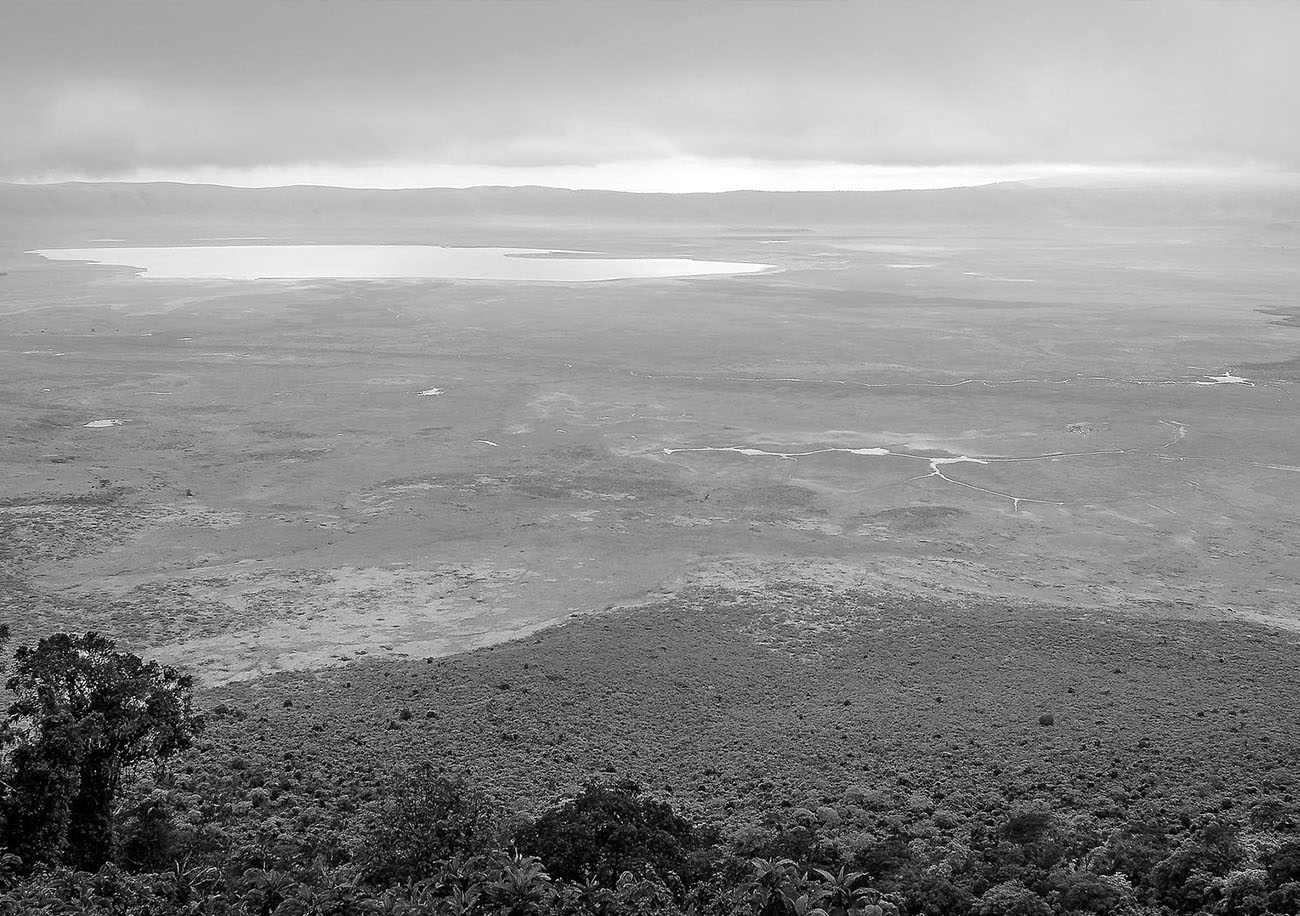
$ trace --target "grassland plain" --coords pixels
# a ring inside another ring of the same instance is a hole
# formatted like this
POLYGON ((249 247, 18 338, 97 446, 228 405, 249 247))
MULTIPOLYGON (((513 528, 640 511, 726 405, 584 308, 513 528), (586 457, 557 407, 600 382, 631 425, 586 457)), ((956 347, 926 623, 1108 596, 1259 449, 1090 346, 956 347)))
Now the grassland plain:
POLYGON ((768 217, 631 221, 592 217, 295 221, 246 216, 24 218, 0 250, 0 420, 6 431, 0 534, 4 611, 20 642, 54 629, 98 629, 129 647, 197 668, 217 698, 254 716, 214 730, 207 754, 264 758, 301 747, 360 779, 403 757, 430 754, 498 785, 561 793, 591 770, 625 773, 742 823, 757 792, 796 802, 835 798, 853 784, 958 799, 978 781, 1096 809, 1148 796, 1169 804, 1292 804, 1295 596, 1300 583, 1293 325, 1277 317, 1295 303, 1294 224, 1177 219, 980 221, 955 197, 966 222, 768 217), (257 234, 298 242, 391 242, 539 247, 778 264, 779 274, 585 284, 143 281, 127 269, 49 262, 25 251, 111 237, 142 245, 257 234))

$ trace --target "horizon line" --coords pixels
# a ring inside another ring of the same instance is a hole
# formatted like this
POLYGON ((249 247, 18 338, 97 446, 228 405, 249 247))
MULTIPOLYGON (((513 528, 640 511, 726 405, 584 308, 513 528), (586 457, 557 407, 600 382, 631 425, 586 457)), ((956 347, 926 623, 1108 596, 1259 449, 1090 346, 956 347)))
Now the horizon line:
POLYGON ((569 187, 560 185, 528 184, 419 185, 391 187, 331 184, 304 182, 275 185, 252 185, 230 184, 214 181, 171 179, 77 179, 37 181, 0 179, 0 186, 30 188, 50 188, 74 185, 171 185, 245 191, 263 191, 304 189, 394 193, 431 191, 518 190, 536 190, 575 193, 600 193, 654 196, 712 195, 746 193, 771 194, 864 194, 958 190, 1001 186, 1038 187, 1033 180, 1000 180, 970 184, 962 184, 933 187, 796 189, 773 189, 757 187, 742 187, 707 190, 666 191, 594 187, 569 187))
POLYGON ((419 185, 396 187, 361 186, 304 182, 278 185, 252 185, 230 184, 214 181, 171 179, 67 179, 52 181, 0 179, 0 188, 50 189, 73 186, 107 186, 111 185, 168 186, 244 191, 321 190, 384 194, 463 191, 542 191, 581 194, 590 193, 664 197, 719 196, 728 194, 803 195, 847 195, 921 193, 1002 188, 1034 191, 1053 190, 1096 191, 1189 186, 1300 190, 1300 172, 1285 172, 1251 181, 1238 178, 1172 177, 1145 180, 1137 178, 1075 182, 1059 182, 1048 179, 1006 179, 976 183, 925 187, 785 189, 779 188, 741 187, 708 190, 698 189, 675 191, 527 184, 419 185))
POLYGON ((1033 187, 1064 187, 1222 184, 1259 186, 1300 185, 1300 171, 1266 163, 1209 164, 1201 163, 950 163, 937 165, 863 164, 830 161, 778 163, 760 160, 677 158, 562 166, 443 165, 396 161, 349 164, 308 163, 236 167, 134 168, 92 176, 74 171, 16 174, 0 177, 4 183, 35 187, 71 184, 151 184, 202 185, 240 189, 319 188, 384 191, 467 190, 486 188, 539 189, 666 195, 742 193, 860 193, 959 189, 1018 184, 1033 187))

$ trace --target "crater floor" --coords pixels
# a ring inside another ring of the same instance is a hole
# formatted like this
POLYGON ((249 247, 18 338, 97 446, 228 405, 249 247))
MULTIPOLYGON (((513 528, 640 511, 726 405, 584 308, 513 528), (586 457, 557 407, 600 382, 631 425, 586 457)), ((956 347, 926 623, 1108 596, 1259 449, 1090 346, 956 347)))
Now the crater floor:
MULTIPOLYGON (((1300 430, 1295 425, 1300 333, 1289 318, 1300 268, 1284 246, 1270 248, 1222 231, 1063 229, 1015 237, 941 231, 803 232, 780 238, 675 227, 548 232, 515 228, 471 243, 776 264, 779 273, 591 283, 141 280, 126 268, 46 261, 15 242, 0 250, 0 585, 8 619, 21 638, 58 628, 93 629, 199 669, 210 683, 367 657, 442 655, 518 636, 575 614, 631 603, 758 564, 833 564, 916 591, 1005 597, 1185 618, 1240 618, 1300 628, 1300 430)), ((135 243, 185 244, 185 233, 155 230, 135 243)), ((409 243, 457 244, 445 235, 414 238, 409 243)))

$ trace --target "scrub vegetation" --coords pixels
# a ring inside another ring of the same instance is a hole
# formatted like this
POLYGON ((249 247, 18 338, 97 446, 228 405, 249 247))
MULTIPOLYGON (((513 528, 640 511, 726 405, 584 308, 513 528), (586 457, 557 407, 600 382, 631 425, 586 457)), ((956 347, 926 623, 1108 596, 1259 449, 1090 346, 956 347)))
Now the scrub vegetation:
MULTIPOLYGON (((1300 809, 1294 796, 1295 639, 1239 624, 1068 619, 1023 608, 897 607, 894 626, 873 621, 869 602, 842 594, 839 627, 752 629, 777 608, 718 589, 698 589, 657 605, 586 618, 520 642, 438 661, 384 662, 271 678, 199 693, 182 674, 119 651, 102 637, 57 635, 18 651, 7 682, 14 693, 6 734, 2 913, 122 914, 752 914, 756 916, 974 914, 1290 914, 1300 906, 1300 809), (126 708, 134 743, 117 743, 121 774, 96 859, 75 842, 74 818, 47 817, 39 831, 25 811, 79 810, 92 738, 122 731, 126 708), (42 758, 47 779, 33 790, 33 751, 75 734, 66 756, 42 758), (69 707, 55 686, 73 684, 90 705, 69 707)), ((835 618, 834 596, 822 594, 823 622, 835 618)))

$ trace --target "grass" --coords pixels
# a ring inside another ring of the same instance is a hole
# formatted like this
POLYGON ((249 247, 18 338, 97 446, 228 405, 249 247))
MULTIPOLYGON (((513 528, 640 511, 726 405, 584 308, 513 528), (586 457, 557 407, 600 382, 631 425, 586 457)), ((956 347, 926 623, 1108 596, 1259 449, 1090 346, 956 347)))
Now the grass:
POLYGON ((740 828, 773 808, 833 806, 846 818, 862 805, 938 807, 966 818, 995 796, 1011 804, 1035 800, 1117 822, 1144 808, 1164 813, 1227 811, 1263 822, 1295 808, 1294 773, 1300 749, 1292 724, 1300 713, 1300 636, 1235 623, 1082 615, 999 603, 950 603, 795 585, 758 594, 710 587, 688 589, 661 603, 581 619, 523 641, 433 662, 387 661, 271 678, 212 692, 241 716, 218 716, 206 740, 205 756, 238 757, 277 773, 286 757, 347 787, 374 785, 383 772, 427 758, 484 786, 506 804, 545 806, 595 774, 633 778, 693 815, 740 828))

